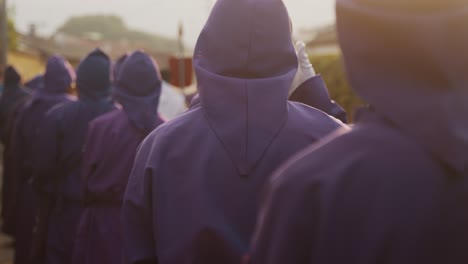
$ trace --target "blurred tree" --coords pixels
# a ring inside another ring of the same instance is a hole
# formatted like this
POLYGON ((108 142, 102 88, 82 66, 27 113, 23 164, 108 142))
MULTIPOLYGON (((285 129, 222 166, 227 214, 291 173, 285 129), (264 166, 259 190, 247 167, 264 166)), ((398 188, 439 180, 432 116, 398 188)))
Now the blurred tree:
POLYGON ((340 55, 326 55, 322 56, 312 56, 310 59, 317 73, 321 74, 325 81, 329 90, 331 98, 341 105, 347 112, 351 122, 353 119, 355 110, 366 104, 355 94, 355 93, 351 88, 347 80, 344 67, 340 55))
POLYGON ((86 35, 90 33, 100 33, 104 39, 113 40, 118 40, 124 37, 127 31, 128 31, 124 22, 121 18, 116 16, 110 15, 86 15, 88 16, 71 17, 59 30, 59 32, 81 37, 86 35))
POLYGON ((63 26, 59 28, 58 33, 62 33, 78 37, 93 38, 97 37, 103 40, 113 41, 126 40, 141 43, 147 47, 156 47, 161 48, 168 47, 171 51, 177 47, 177 42, 172 39, 139 31, 128 29, 123 19, 114 15, 87 15, 83 16, 71 17, 63 26))

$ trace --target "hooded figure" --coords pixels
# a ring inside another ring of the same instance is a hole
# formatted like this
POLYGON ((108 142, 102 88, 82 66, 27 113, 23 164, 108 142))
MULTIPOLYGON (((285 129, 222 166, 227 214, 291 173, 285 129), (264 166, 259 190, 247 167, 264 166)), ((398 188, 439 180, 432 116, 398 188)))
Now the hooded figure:
POLYGON ((72 97, 67 95, 67 91, 75 77, 75 73, 73 69, 66 60, 60 57, 51 57, 48 61, 46 68, 46 72, 43 78, 43 85, 37 86, 34 90, 32 98, 24 105, 18 115, 16 122, 14 135, 12 137, 11 150, 12 184, 6 188, 10 194, 8 206, 16 217, 12 221, 16 225, 15 264, 30 263, 31 244, 33 228, 35 223, 37 196, 33 189, 32 180, 34 168, 33 161, 45 153, 37 152, 36 144, 41 132, 39 128, 41 123, 44 122, 45 116, 48 110, 57 104, 71 101, 72 97))
POLYGON ((88 123, 95 118, 116 108, 110 98, 110 60, 106 54, 98 49, 89 54, 80 64, 77 70, 77 85, 79 100, 59 105, 53 108, 47 113, 46 120, 41 127, 39 151, 48 155, 40 155, 35 161, 35 181, 44 197, 53 197, 53 204, 48 221, 46 256, 47 264, 64 263, 70 263, 76 229, 82 209, 82 194, 80 186, 80 177, 82 154, 88 123))
POLYGON ((201 103, 177 118, 160 126, 144 140, 138 152, 126 191, 123 208, 123 228, 126 253, 129 263, 239 263, 243 254, 247 252, 250 238, 256 221, 257 203, 264 183, 274 169, 296 152, 342 126, 342 123, 320 111, 301 104, 287 101, 288 92, 298 67, 298 63, 291 36, 289 16, 281 0, 218 0, 199 38, 195 49, 194 64, 198 82, 201 103))
POLYGON ((350 82, 358 94, 373 106, 358 113, 357 122, 352 131, 340 131, 325 142, 312 147, 278 172, 269 183, 269 190, 262 206, 253 246, 252 263, 351 263, 369 264, 374 263, 400 264, 411 263, 468 263, 468 123, 466 119, 468 112, 468 54, 466 50, 468 43, 468 5, 467 1, 449 0, 444 1, 404 0, 381 1, 375 0, 338 0, 337 5, 337 19, 338 33, 350 82))
POLYGON ((161 89, 161 80, 158 67, 153 58, 142 52, 138 51, 130 55, 122 67, 114 91, 114 98, 123 106, 122 110, 115 110, 96 119, 89 124, 82 166, 82 184, 84 191, 85 208, 79 225, 72 263, 83 264, 106 264, 121 263, 123 256, 123 250, 120 219, 123 196, 133 164, 137 149, 141 142, 154 128, 163 123, 162 119, 158 117, 157 111, 161 89))
MULTIPOLYGON (((310 62, 308 54, 307 55, 304 42, 297 42, 295 47, 299 62, 299 67, 293 82, 289 91, 289 100, 302 103, 320 110, 340 120, 344 123, 347 123, 347 114, 342 107, 331 99, 326 86, 322 78, 314 78, 316 74, 314 68, 310 62)), ((192 99, 189 108, 193 108, 200 103, 200 98, 198 92, 192 99)))
POLYGON ((10 235, 14 236, 14 215, 10 202, 11 202, 10 189, 12 177, 11 172, 11 152, 10 150, 11 136, 14 125, 14 121, 21 106, 26 102, 29 97, 28 92, 21 87, 21 77, 14 67, 8 66, 5 71, 4 76, 4 91, 0 98, 0 140, 4 147, 3 162, 2 202, 2 216, 3 220, 2 227, 2 231, 10 235))

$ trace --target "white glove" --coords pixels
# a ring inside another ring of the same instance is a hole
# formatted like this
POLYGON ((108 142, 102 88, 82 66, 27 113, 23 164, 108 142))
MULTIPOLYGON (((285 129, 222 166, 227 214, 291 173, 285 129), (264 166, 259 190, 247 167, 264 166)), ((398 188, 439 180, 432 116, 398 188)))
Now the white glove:
POLYGON ((314 69, 311 63, 310 62, 308 55, 306 51, 306 46, 304 42, 298 41, 295 46, 296 53, 298 58, 298 70, 289 91, 289 96, 291 96, 298 87, 306 81, 315 76, 316 74, 314 69))

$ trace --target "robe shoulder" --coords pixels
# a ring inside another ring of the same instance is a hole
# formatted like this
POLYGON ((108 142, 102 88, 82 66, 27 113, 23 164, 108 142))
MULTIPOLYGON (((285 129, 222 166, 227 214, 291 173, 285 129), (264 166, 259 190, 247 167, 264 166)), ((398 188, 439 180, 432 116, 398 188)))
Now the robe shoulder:
POLYGON ((329 134, 333 131, 337 129, 342 128, 347 130, 349 127, 341 121, 334 117, 320 110, 301 103, 297 102, 288 101, 288 126, 293 130, 298 131, 309 134, 317 139, 322 138, 329 134))
POLYGON ((396 129, 380 125, 357 125, 351 130, 342 130, 326 138, 321 142, 313 145, 294 157, 278 171, 271 181, 277 186, 297 183, 326 184, 331 182, 344 181, 349 178, 353 181, 358 181, 380 179, 382 184, 389 181, 407 181, 408 174, 416 180, 413 184, 418 184, 418 180, 429 180, 430 175, 443 175, 443 167, 410 138, 396 129))
POLYGON ((53 106, 46 114, 47 118, 50 120, 58 121, 59 120, 63 117, 67 109, 71 107, 75 104, 76 104, 76 101, 66 101, 53 106))
POLYGON ((176 147, 178 142, 177 137, 186 137, 193 136, 193 133, 199 130, 201 126, 208 126, 207 122, 204 117, 202 108, 196 108, 182 114, 175 118, 159 126, 154 130, 144 139, 139 148, 139 152, 144 151, 148 155, 154 155, 155 152, 162 153, 167 152, 168 147, 176 147))
POLYGON ((128 126, 129 122, 128 118, 126 114, 123 110, 119 109, 116 109, 95 118, 89 124, 89 128, 103 130, 111 130, 108 132, 118 132, 120 131, 116 131, 125 126, 128 126))

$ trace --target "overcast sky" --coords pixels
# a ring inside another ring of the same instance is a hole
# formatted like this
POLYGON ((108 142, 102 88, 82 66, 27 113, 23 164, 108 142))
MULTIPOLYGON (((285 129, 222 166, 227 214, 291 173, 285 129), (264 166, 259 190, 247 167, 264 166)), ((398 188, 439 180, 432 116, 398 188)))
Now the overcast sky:
MULTIPOLYGON (((215 0, 7 0, 8 4, 15 6, 15 17, 18 28, 22 31, 27 31, 29 23, 34 23, 38 25, 38 31, 43 34, 51 34, 71 16, 86 14, 113 14, 121 16, 130 28, 161 34, 171 37, 176 37, 178 21, 182 21, 185 29, 185 42, 193 46, 215 0)), ((284 0, 290 13, 295 29, 311 28, 332 23, 334 19, 334 0, 284 0)))

